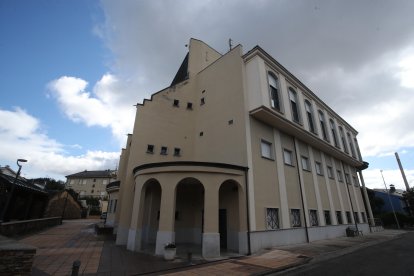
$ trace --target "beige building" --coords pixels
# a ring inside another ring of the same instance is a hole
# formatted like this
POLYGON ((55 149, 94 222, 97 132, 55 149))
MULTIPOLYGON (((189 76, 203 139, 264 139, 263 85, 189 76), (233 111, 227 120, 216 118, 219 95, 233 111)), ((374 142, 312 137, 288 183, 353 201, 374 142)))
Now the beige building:
POLYGON ((352 224, 364 232, 370 231, 357 173, 368 166, 361 158, 356 137, 358 132, 273 58, 258 46, 244 54, 240 45, 223 55, 199 40, 190 39, 189 51, 170 86, 154 94, 137 107, 134 129, 121 153, 118 178, 121 183, 115 220, 117 231, 116 243, 134 251, 151 250, 158 255, 163 253, 165 243, 172 242, 198 247, 205 258, 216 257, 224 250, 247 254, 274 246, 312 241, 345 235, 345 229, 352 224))
POLYGON ((66 184, 66 188, 70 188, 79 193, 80 197, 90 196, 103 198, 107 196, 106 185, 116 178, 116 172, 112 170, 93 171, 89 171, 85 170, 85 171, 80 172, 66 176, 67 179, 66 184))

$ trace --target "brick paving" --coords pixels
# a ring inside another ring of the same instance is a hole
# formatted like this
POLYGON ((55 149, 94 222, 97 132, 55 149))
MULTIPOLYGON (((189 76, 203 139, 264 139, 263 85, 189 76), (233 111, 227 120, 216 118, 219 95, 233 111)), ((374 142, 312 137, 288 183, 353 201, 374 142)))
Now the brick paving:
POLYGON ((37 247, 37 251, 33 264, 32 275, 71 275, 72 265, 75 260, 81 261, 79 275, 137 275, 141 274, 152 275, 262 275, 302 264, 325 255, 340 254, 345 251, 362 246, 368 246, 373 243, 387 240, 405 232, 403 231, 386 231, 379 233, 372 233, 363 237, 351 238, 344 237, 328 240, 324 240, 311 243, 279 247, 275 249, 266 250, 256 255, 207 262, 203 260, 193 261, 191 265, 183 257, 168 262, 159 257, 141 253, 128 251, 122 246, 116 246, 113 240, 94 234, 94 225, 100 221, 97 219, 81 220, 66 221, 61 225, 21 239, 20 242, 37 247))

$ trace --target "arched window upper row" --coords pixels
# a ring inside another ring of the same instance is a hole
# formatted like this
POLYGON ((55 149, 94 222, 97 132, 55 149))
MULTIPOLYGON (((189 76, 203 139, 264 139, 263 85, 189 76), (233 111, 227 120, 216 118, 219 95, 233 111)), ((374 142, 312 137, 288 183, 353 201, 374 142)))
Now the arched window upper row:
MULTIPOLYGON (((345 153, 349 153, 348 146, 351 150, 352 157, 356 157, 355 149, 349 131, 346 137, 342 127, 338 125, 339 133, 339 137, 338 137, 336 124, 333 119, 326 120, 324 112, 322 110, 318 110, 319 127, 321 132, 322 137, 325 141, 330 142, 330 134, 333 141, 332 141, 335 147, 340 148, 339 142, 339 138, 342 143, 342 148, 345 153), (346 138, 348 138, 348 143, 346 143, 346 138), (328 127, 330 130, 328 133, 328 127)), ((268 71, 268 81, 271 107, 279 112, 282 112, 282 98, 279 79, 274 73, 268 71)), ((298 95, 295 89, 289 86, 288 89, 288 97, 291 111, 292 121, 301 124, 301 115, 298 95)), ((304 102, 306 120, 307 119, 309 131, 317 135, 318 133, 317 126, 315 122, 313 106, 309 100, 305 99, 304 102)))

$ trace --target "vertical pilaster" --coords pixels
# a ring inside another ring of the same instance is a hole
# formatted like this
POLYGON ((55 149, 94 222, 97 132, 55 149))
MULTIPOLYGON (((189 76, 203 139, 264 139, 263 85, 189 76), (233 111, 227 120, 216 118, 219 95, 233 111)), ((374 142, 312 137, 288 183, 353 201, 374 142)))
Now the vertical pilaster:
POLYGON ((204 258, 214 258, 220 256, 220 237, 218 225, 219 203, 219 192, 215 185, 206 185, 205 188, 204 213, 204 226, 202 246, 202 254, 204 258))
MULTIPOLYGON (((330 212, 332 224, 338 224, 337 217, 336 219, 336 214, 333 202, 332 193, 329 179, 327 171, 324 175, 325 179, 326 186, 327 188, 329 204, 330 208, 330 212)), ((322 165, 325 170, 327 167, 326 158, 325 160, 325 155, 322 151, 321 153, 322 165)))
POLYGON ((276 154, 276 160, 277 172, 279 187, 279 195, 281 215, 281 223, 280 227, 283 229, 290 228, 290 224, 289 209, 287 197, 286 181, 284 167, 283 153, 282 149, 280 133, 277 129, 273 129, 274 138, 274 142, 276 154))
POLYGON ((176 197, 175 192, 175 185, 168 185, 167 186, 165 182, 161 184, 161 191, 162 189, 161 200, 160 213, 159 226, 156 239, 156 246, 155 255, 162 255, 164 252, 164 248, 165 244, 175 242, 174 222, 175 216, 175 201, 176 197))
MULTIPOLYGON (((325 226, 326 225, 324 218, 323 210, 321 200, 320 192, 319 188, 318 179, 316 172, 316 169, 311 169, 313 182, 314 186, 318 211, 319 221, 321 226, 325 226)), ((313 167, 315 164, 314 156, 312 147, 308 145, 308 149, 310 162, 310 166, 313 167)))
POLYGON ((367 192, 364 180, 362 173, 362 171, 359 171, 358 173, 360 178, 361 184, 363 188, 363 193, 367 207, 367 211, 368 219, 370 226, 375 226, 375 222, 373 216, 372 210, 370 204, 369 198, 367 192))
POLYGON ((343 200, 339 184, 337 173, 336 163, 335 160, 332 160, 332 166, 334 171, 333 173, 335 177, 335 183, 337 187, 337 191, 340 204, 342 219, 343 222, 347 221, 347 219, 345 215, 345 211, 344 207, 343 200))

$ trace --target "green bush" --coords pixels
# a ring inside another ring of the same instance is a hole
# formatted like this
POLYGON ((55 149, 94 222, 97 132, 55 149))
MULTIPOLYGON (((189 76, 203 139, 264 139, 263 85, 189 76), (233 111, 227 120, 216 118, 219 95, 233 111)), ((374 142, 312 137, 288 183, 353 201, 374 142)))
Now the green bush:
MULTIPOLYGON (((380 218, 382 222, 385 227, 396 227, 396 223, 394 215, 392 212, 388 212, 380 215, 380 218)), ((400 227, 409 226, 410 226, 414 225, 414 218, 397 212, 396 215, 397 218, 400 225, 400 227)))

